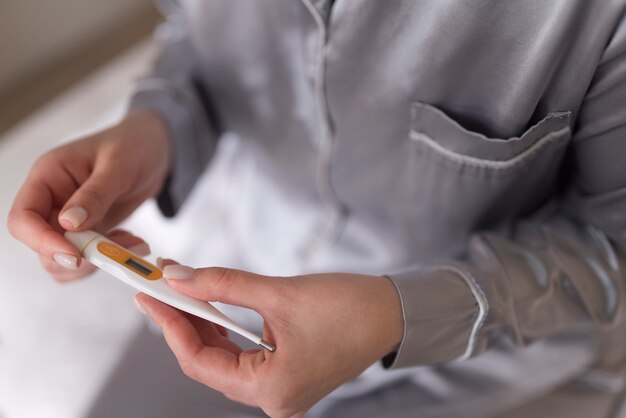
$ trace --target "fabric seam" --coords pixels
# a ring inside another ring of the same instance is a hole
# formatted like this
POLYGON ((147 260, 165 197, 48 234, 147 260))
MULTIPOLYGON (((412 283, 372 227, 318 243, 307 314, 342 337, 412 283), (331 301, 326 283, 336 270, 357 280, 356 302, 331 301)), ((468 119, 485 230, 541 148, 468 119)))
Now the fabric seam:
POLYGON ((324 21, 310 0, 302 0, 302 2, 314 19, 318 32, 316 50, 316 67, 314 83, 315 89, 317 111, 322 122, 322 135, 318 160, 316 179, 316 184, 322 201, 331 212, 332 218, 326 234, 313 240, 307 251, 308 260, 319 250, 324 238, 333 241, 338 237, 345 221, 347 210, 333 189, 330 173, 331 169, 331 158, 334 146, 331 128, 330 116, 325 94, 324 79, 325 68, 324 49, 327 38, 327 31, 324 21))
POLYGON ((423 143, 436 151, 441 155, 457 163, 478 167, 489 168, 496 170, 502 170, 511 168, 523 162, 535 154, 541 149, 550 144, 562 138, 562 135, 570 131, 570 127, 565 127, 548 134, 530 147, 508 160, 500 161, 494 161, 478 158, 452 151, 438 143, 429 136, 423 133, 411 130, 410 135, 410 139, 415 142, 423 143))
POLYGON ((432 266, 430 269, 448 270, 460 276, 465 282, 470 289, 478 305, 479 309, 478 315, 471 329, 466 349, 463 355, 455 360, 457 361, 462 361, 470 358, 475 351, 477 343, 478 335, 486 319, 489 309, 489 303, 483 291, 476 280, 471 273, 462 270, 456 266, 446 265, 432 266))

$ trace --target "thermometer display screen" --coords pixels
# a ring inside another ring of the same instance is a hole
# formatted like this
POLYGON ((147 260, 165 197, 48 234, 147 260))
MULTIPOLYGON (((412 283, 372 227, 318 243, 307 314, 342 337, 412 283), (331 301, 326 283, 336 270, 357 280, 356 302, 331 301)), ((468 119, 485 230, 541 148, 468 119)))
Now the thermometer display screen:
POLYGON ((146 276, 150 275, 150 274, 154 272, 150 269, 141 264, 132 258, 130 258, 124 263, 128 266, 146 276))

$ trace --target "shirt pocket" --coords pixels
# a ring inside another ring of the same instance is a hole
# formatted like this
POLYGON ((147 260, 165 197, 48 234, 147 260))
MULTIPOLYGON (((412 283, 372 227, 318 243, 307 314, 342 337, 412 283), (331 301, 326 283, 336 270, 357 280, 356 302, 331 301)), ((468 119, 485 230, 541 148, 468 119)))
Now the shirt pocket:
POLYGON ((468 236, 472 231, 504 224, 536 209, 554 193, 566 146, 571 138, 570 118, 572 113, 568 111, 550 113, 518 137, 504 138, 492 138, 466 129, 440 109, 428 104, 417 102, 412 105, 411 126, 409 137, 409 160, 408 179, 410 202, 414 207, 411 225, 419 232, 418 245, 426 253, 438 254, 462 251, 468 236))

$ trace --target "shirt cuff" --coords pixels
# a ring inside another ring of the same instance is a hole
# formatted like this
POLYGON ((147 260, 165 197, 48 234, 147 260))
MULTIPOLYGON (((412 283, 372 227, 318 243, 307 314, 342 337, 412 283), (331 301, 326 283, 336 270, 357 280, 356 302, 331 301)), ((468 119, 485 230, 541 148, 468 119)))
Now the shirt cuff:
POLYGON ((475 350, 478 335, 487 315, 488 307, 486 298, 471 275, 454 266, 443 265, 424 268, 410 272, 388 276, 396 286, 401 300, 404 322, 404 336, 397 352, 390 354, 381 360, 385 368, 398 368, 447 362, 470 357, 475 350))
POLYGON ((176 214, 191 191, 197 180, 203 173, 215 149, 217 135, 207 117, 199 100, 184 89, 165 79, 152 78, 139 81, 129 104, 129 111, 140 110, 149 110, 158 113, 167 126, 172 149, 171 170, 167 179, 157 198, 157 203, 161 211, 165 216, 170 217, 176 214))

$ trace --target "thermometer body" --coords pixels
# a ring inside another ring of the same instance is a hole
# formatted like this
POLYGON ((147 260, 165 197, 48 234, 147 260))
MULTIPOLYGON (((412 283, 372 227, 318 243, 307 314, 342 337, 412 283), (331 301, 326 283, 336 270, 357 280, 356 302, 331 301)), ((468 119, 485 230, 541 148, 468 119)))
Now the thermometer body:
POLYGON ((266 349, 273 352, 276 348, 258 336, 240 326, 209 303, 188 296, 174 290, 163 277, 162 271, 156 266, 101 235, 93 231, 71 232, 67 231, 64 236, 81 252, 82 257, 91 263, 141 292, 171 306, 222 326, 248 339, 266 349))

